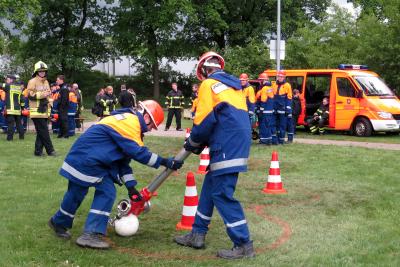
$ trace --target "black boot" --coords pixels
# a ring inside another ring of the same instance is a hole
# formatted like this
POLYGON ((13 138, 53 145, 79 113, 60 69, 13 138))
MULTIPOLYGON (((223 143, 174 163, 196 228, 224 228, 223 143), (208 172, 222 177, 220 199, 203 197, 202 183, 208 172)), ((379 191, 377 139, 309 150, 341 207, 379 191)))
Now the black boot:
POLYGON ((104 240, 103 239, 104 235, 99 233, 84 233, 76 240, 76 244, 77 244, 82 247, 87 247, 97 249, 107 249, 111 246, 104 240))
POLYGON ((174 239, 174 240, 177 244, 185 246, 190 247, 197 249, 204 249, 205 247, 205 234, 199 233, 192 233, 192 232, 185 235, 177 236, 174 239))
POLYGON ((234 247, 230 250, 223 249, 218 251, 217 256, 226 259, 238 259, 250 257, 255 257, 255 252, 253 246, 253 241, 249 241, 249 242, 240 246, 236 246, 234 247))
POLYGON ((50 220, 48 222, 49 227, 55 232, 56 236, 61 238, 64 239, 70 239, 71 237, 71 235, 67 229, 67 228, 54 224, 54 221, 53 223, 52 218, 50 218, 50 220))

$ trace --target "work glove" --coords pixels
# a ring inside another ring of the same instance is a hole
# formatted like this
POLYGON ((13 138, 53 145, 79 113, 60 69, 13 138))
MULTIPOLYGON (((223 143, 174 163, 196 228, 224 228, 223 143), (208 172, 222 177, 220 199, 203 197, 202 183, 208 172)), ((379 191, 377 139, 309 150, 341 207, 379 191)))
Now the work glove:
POLYGON ((187 151, 189 151, 195 154, 199 155, 203 150, 205 146, 199 145, 201 146, 195 146, 191 145, 190 138, 190 137, 185 141, 184 145, 184 149, 187 151))
POLYGON ((135 187, 136 186, 133 186, 128 188, 127 187, 128 191, 129 198, 135 202, 137 202, 143 199, 142 198, 142 197, 140 193, 135 187))
POLYGON ((184 162, 181 160, 177 160, 172 157, 168 158, 162 158, 160 164, 163 166, 167 167, 168 169, 177 170, 181 168, 184 162))

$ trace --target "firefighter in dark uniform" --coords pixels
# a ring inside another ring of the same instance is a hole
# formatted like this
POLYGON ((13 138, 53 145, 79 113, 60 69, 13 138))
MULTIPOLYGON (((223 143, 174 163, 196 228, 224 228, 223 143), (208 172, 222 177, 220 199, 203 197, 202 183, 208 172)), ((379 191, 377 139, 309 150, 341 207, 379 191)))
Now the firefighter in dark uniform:
POLYGON ((322 103, 316 112, 314 113, 312 118, 308 120, 308 125, 310 126, 310 130, 312 134, 316 134, 318 133, 322 136, 325 132, 325 125, 328 124, 329 120, 329 99, 328 97, 324 97, 322 103))
POLYGON ((184 102, 184 97, 182 93, 182 91, 178 90, 177 83, 172 83, 171 88, 172 86, 172 90, 169 91, 166 97, 166 101, 165 104, 167 105, 168 109, 168 115, 166 124, 165 131, 168 131, 170 126, 172 122, 173 117, 175 114, 176 124, 176 130, 178 131, 182 131, 181 126, 181 113, 183 108, 184 102))
POLYGON ((68 112, 69 96, 69 92, 68 85, 69 84, 65 83, 65 79, 64 75, 58 75, 56 81, 57 85, 60 87, 58 100, 59 128, 58 138, 67 138, 69 137, 68 130, 68 112))
POLYGON ((225 249, 217 251, 217 256, 228 259, 237 259, 247 257, 253 257, 255 253, 244 213, 240 203, 234 196, 239 173, 247 171, 247 166, 251 142, 251 134, 246 101, 239 79, 224 72, 224 59, 218 54, 214 52, 208 52, 201 56, 197 68, 197 76, 202 82, 199 89, 199 101, 194 120, 192 131, 184 146, 186 150, 199 155, 206 145, 210 147, 210 160, 209 171, 205 177, 202 188, 194 223, 191 232, 185 235, 175 237, 174 241, 181 245, 198 249, 205 248, 205 238, 213 215, 214 207, 218 210, 225 224, 227 233, 233 243, 233 249, 225 249))
POLYGON ((24 102, 22 96, 21 87, 19 84, 15 84, 15 75, 7 75, 6 79, 6 83, 2 86, 5 93, 5 116, 7 124, 7 140, 12 142, 15 129, 14 130, 15 125, 19 134, 19 139, 24 139, 24 132, 21 121, 21 113, 24 102))
POLYGON ((103 108, 103 117, 109 116, 110 115, 112 111, 114 111, 118 102, 117 98, 113 93, 113 88, 112 86, 108 86, 105 88, 105 92, 102 96, 100 100, 100 102, 103 108))
POLYGON ((52 143, 50 137, 48 130, 48 119, 50 111, 49 106, 49 101, 51 94, 50 86, 47 80, 47 66, 44 62, 40 61, 34 65, 34 69, 33 78, 29 81, 27 86, 30 112, 30 116, 34 124, 36 132, 35 150, 34 153, 35 156, 42 156, 43 150, 43 146, 49 156, 56 156, 56 154, 52 143))

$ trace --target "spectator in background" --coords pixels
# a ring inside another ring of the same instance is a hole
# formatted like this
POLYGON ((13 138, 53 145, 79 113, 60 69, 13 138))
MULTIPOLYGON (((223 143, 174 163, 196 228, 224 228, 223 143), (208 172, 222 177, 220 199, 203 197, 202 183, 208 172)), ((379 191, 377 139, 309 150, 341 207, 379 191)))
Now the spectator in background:
POLYGON ((65 78, 64 75, 58 75, 56 81, 56 82, 60 89, 59 91, 58 104, 58 112, 59 128, 59 132, 57 138, 67 138, 69 137, 68 132, 68 110, 69 96, 69 92, 68 85, 64 82, 65 78))
POLYGON ((92 108, 92 114, 96 115, 98 117, 102 117, 103 115, 103 109, 104 111, 102 104, 101 105, 101 100, 104 94, 104 88, 100 88, 100 89, 96 95, 95 98, 95 102, 93 107, 92 108))
POLYGON ((178 90, 177 82, 176 84, 175 82, 171 84, 172 90, 169 91, 166 97, 166 101, 165 104, 167 105, 168 111, 168 115, 166 124, 165 131, 168 131, 170 126, 172 122, 173 117, 175 114, 176 124, 176 130, 178 131, 182 131, 181 124, 181 113, 183 108, 184 102, 184 97, 181 90, 178 90))
POLYGON ((101 98, 100 102, 103 107, 103 117, 108 116, 112 113, 111 112, 115 110, 116 105, 118 102, 117 98, 113 93, 113 88, 112 86, 108 86, 105 88, 105 92, 104 94, 101 98))
POLYGON ((128 88, 128 92, 132 95, 133 99, 133 106, 136 107, 137 105, 136 106, 137 97, 136 93, 133 88, 128 88))
POLYGON ((75 119, 78 107, 78 99, 77 92, 74 88, 73 86, 69 85, 68 87, 69 91, 68 106, 68 136, 72 136, 75 135, 76 122, 75 119))
POLYGON ((51 109, 51 114, 50 118, 51 118, 52 129, 54 134, 59 134, 60 128, 60 122, 58 118, 56 120, 55 117, 59 115, 59 109, 58 111, 59 106, 60 88, 58 84, 57 83, 53 83, 49 86, 51 86, 51 98, 53 101, 53 103, 51 109))
POLYGON ((292 106, 292 116, 288 115, 287 122, 288 123, 287 130, 288 143, 292 143, 293 141, 294 135, 296 131, 296 127, 298 122, 299 115, 301 114, 301 110, 300 93, 298 89, 294 89, 293 91, 292 106))
POLYGON ((77 110, 75 116, 76 129, 77 128, 81 128, 81 122, 79 119, 84 108, 83 105, 83 98, 81 90, 80 91, 79 86, 77 83, 73 83, 72 88, 74 92, 76 95, 78 104, 77 106, 77 110))
POLYGON ((132 94, 126 89, 126 85, 122 84, 124 85, 121 85, 121 90, 120 94, 118 98, 118 102, 119 102, 122 108, 130 108, 134 107, 134 99, 132 94))

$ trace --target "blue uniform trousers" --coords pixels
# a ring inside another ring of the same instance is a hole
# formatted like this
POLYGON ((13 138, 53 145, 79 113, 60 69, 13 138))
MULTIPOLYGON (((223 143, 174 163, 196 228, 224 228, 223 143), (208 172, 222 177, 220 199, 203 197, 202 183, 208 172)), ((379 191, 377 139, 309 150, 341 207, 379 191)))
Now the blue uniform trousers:
POLYGON ((288 141, 291 142, 293 141, 294 134, 295 130, 294 130, 296 126, 295 127, 295 123, 292 115, 290 113, 287 117, 287 133, 288 141))
POLYGON ((75 114, 73 115, 68 115, 68 136, 74 136, 75 134, 76 123, 75 120, 75 114))
POLYGON ((277 132, 279 133, 275 134, 275 139, 277 135, 277 139, 273 140, 274 145, 275 144, 278 142, 279 144, 283 144, 284 142, 285 137, 286 133, 286 129, 287 125, 285 111, 280 111, 278 110, 275 115, 275 125, 276 125, 275 129, 279 131, 277 132))
POLYGON ((238 200, 233 197, 238 177, 238 173, 233 173, 214 176, 212 171, 209 171, 205 177, 203 184, 198 207, 192 231, 194 233, 207 233, 209 224, 210 224, 214 206, 215 206, 222 218, 226 226, 228 235, 236 247, 247 243, 250 241, 250 236, 247 224, 243 210, 238 200))
POLYGON ((273 114, 271 113, 269 114, 263 114, 261 117, 261 121, 259 125, 260 131, 260 143, 265 144, 271 144, 272 142, 272 132, 273 114))
MULTIPOLYGON (((101 183, 94 185, 95 191, 93 201, 85 225, 84 232, 91 233, 97 233, 106 234, 106 232, 108 221, 116 196, 116 190, 113 181, 110 177, 105 177, 101 183)), ((72 227, 73 221, 77 210, 88 192, 89 187, 82 186, 69 180, 68 189, 61 204, 60 208, 52 218, 54 223, 62 226, 68 229, 72 227)))

